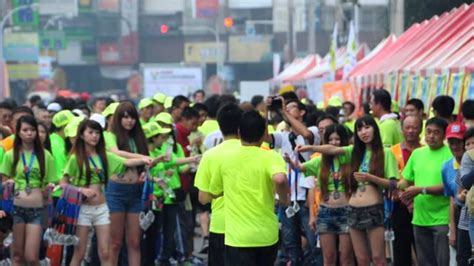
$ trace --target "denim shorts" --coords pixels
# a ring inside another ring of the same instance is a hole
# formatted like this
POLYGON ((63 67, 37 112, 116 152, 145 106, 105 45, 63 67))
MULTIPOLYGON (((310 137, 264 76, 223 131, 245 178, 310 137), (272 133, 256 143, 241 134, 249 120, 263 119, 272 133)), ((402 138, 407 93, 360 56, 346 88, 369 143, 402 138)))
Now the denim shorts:
POLYGON ((46 209, 44 208, 27 208, 16 206, 14 206, 13 215, 13 223, 14 225, 19 224, 35 224, 40 225, 42 226, 46 220, 45 221, 46 215, 46 209))
POLYGON ((349 231, 348 221, 349 207, 332 208, 321 205, 319 207, 317 221, 317 229, 320 234, 328 233, 333 234, 347 234, 349 231))
POLYGON ((141 199, 143 186, 135 184, 125 184, 114 182, 109 180, 106 189, 105 193, 108 207, 111 213, 138 213, 143 210, 142 201, 141 199))
POLYGON ((376 228, 384 225, 384 205, 382 204, 373 205, 364 207, 350 207, 350 210, 348 218, 348 223, 350 227, 355 229, 362 230, 368 230, 376 228))

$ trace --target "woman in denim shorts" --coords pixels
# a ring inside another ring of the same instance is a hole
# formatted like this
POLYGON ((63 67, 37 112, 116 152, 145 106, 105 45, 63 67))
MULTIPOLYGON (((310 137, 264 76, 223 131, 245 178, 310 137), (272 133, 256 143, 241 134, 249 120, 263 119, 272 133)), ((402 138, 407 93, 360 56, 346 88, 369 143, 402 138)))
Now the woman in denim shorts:
MULTIPOLYGON (((318 185, 321 197, 321 203, 318 210, 317 223, 316 227, 320 236, 321 244, 325 265, 336 265, 338 256, 341 265, 354 265, 354 256, 351 242, 349 234, 349 228, 347 218, 349 212, 348 201, 350 196, 348 192, 351 170, 348 156, 342 155, 335 156, 323 155, 310 160, 299 167, 305 172, 305 176, 313 176, 318 177, 318 185), (339 241, 339 247, 336 245, 339 241)), ((323 142, 337 147, 349 145, 347 129, 341 125, 331 125, 324 130, 323 142)))
POLYGON ((371 261, 375 265, 386 265, 385 253, 384 230, 384 210, 382 189, 396 184, 393 179, 398 178, 397 163, 390 149, 383 147, 378 126, 373 118, 369 116, 365 116, 356 120, 355 127, 355 135, 354 146, 342 147, 336 147, 332 145, 312 146, 297 147, 299 151, 311 150, 317 152, 329 155, 344 155, 350 158, 352 173, 350 176, 349 189, 351 196, 349 202, 349 209, 348 224, 350 228, 350 234, 352 243, 357 243, 353 246, 358 265, 370 265, 371 261))
POLYGON ((50 153, 43 148, 38 132, 38 124, 33 116, 27 115, 22 117, 17 121, 13 149, 6 153, 0 165, 0 173, 7 178, 7 183, 13 183, 15 186, 15 194, 13 202, 14 207, 13 216, 13 236, 12 255, 13 265, 39 264, 39 252, 43 228, 43 224, 45 212, 45 202, 43 198, 44 190, 50 179, 54 178, 55 172, 54 165, 54 161, 50 153))
MULTIPOLYGON (((106 191, 106 200, 110 211, 111 227, 115 231, 111 236, 111 259, 112 265, 117 265, 119 254, 125 233, 126 239, 128 259, 129 265, 140 265, 141 254, 140 247, 140 243, 142 234, 139 222, 139 214, 143 208, 141 200, 142 190, 142 184, 140 177, 144 169, 143 167, 127 167, 123 174, 111 176, 107 184, 106 191)), ((140 159, 146 161, 150 167, 159 161, 150 159, 145 136, 139 122, 139 118, 137 110, 131 102, 121 102, 115 112, 112 121, 111 130, 106 145, 111 152, 119 156, 129 159, 140 159)))
POLYGON ((88 235, 90 227, 94 226, 97 237, 99 256, 102 265, 110 265, 110 252, 109 248, 110 232, 110 216, 103 189, 108 180, 109 176, 119 175, 124 173, 125 167, 132 167, 141 166, 149 161, 142 159, 125 159, 112 153, 106 152, 102 128, 99 123, 91 120, 86 120, 81 123, 76 131, 78 136, 73 147, 71 156, 66 165, 64 172, 63 184, 70 184, 80 188, 84 197, 79 214, 76 233, 81 242, 74 248, 74 253, 70 265, 80 265, 85 255, 87 246, 88 235))

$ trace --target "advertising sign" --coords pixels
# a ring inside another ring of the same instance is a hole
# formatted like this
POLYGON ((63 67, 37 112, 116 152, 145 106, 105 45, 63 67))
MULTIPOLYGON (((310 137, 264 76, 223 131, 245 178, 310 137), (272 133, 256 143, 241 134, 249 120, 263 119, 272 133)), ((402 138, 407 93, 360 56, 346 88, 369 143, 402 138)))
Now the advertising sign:
POLYGON ((217 16, 219 11, 219 0, 195 0, 194 17, 201 18, 212 18, 217 16))
POLYGON ((150 97, 159 92, 161 92, 169 96, 183 95, 187 95, 203 87, 203 73, 201 68, 197 67, 180 67, 158 66, 150 66, 144 65, 142 68, 143 81, 144 87, 144 97, 150 97))
MULTIPOLYGON (((17 26, 38 26, 39 24, 39 17, 38 10, 30 7, 31 8, 26 8, 22 9, 17 12, 14 13, 12 17, 13 21, 13 24, 17 26)), ((12 9, 17 8, 21 6, 24 6, 34 4, 39 2, 39 0, 12 0, 12 9)))
POLYGON ((39 52, 39 42, 38 33, 34 32, 20 32, 16 33, 10 32, 5 32, 4 39, 4 56, 6 61, 36 62, 38 60, 39 52))
POLYGON ((185 62, 190 63, 217 63, 220 59, 221 63, 225 57, 225 52, 226 48, 225 43, 221 43, 220 42, 218 46, 215 42, 201 42, 197 43, 185 43, 184 52, 184 56, 185 62))

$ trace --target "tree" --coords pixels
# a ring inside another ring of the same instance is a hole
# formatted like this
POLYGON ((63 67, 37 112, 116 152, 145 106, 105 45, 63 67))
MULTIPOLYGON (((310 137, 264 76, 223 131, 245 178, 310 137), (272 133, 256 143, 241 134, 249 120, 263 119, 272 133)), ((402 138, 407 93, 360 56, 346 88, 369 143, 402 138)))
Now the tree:
POLYGON ((440 15, 445 12, 447 12, 454 8, 458 7, 465 3, 469 4, 473 2, 472 0, 465 1, 461 0, 405 0, 405 28, 409 27, 413 24, 425 20, 429 19, 436 15, 440 15))

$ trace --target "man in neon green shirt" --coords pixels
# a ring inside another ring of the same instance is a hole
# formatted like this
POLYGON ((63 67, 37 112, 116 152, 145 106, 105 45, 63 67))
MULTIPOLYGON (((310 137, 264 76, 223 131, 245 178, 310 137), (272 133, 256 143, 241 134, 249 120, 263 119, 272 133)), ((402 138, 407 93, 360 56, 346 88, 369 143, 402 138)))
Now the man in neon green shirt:
POLYGON ((203 156, 197 171, 194 184, 199 190, 199 202, 204 205, 212 201, 211 208, 212 211, 211 216, 208 256, 210 266, 215 265, 224 265, 224 235, 225 231, 224 210, 224 201, 223 197, 219 197, 213 200, 209 192, 209 187, 213 179, 219 172, 219 168, 223 161, 227 159, 228 154, 233 152, 240 147, 240 142, 238 138, 238 125, 235 121, 239 121, 242 112, 236 104, 229 104, 221 108, 217 116, 220 129, 224 137, 224 142, 207 151, 203 156))
POLYGON ((407 163, 402 173, 404 180, 400 182, 399 186, 403 188, 410 185, 401 196, 408 201, 414 200, 413 218, 412 222, 414 229, 415 240, 418 263, 421 265, 449 265, 449 249, 448 240, 449 208, 450 202, 449 198, 444 195, 444 190, 442 178, 442 167, 443 163, 450 159, 452 155, 448 147, 443 143, 447 126, 447 122, 440 118, 435 117, 428 120, 426 124, 426 140, 427 146, 414 150, 407 163))
POLYGON ((398 116, 390 111, 392 103, 390 93, 383 89, 378 89, 373 92, 370 103, 372 111, 374 116, 379 119, 379 124, 380 132, 382 140, 384 146, 389 148, 403 141, 403 137, 401 129, 400 121, 398 120, 398 116))
POLYGON ((206 105, 208 109, 208 113, 207 118, 202 125, 199 126, 198 131, 201 132, 204 136, 205 139, 209 134, 219 130, 219 126, 217 121, 216 118, 218 110, 220 105, 219 101, 219 97, 218 95, 214 95, 212 96, 206 100, 204 104, 206 105))
POLYGON ((286 174, 285 163, 280 155, 272 151, 267 151, 260 148, 263 141, 267 126, 264 118, 256 111, 252 110, 243 114, 239 122, 239 130, 242 146, 226 155, 226 159, 220 164, 219 171, 211 181, 209 193, 213 195, 223 195, 224 199, 225 225, 225 265, 274 265, 278 248, 278 221, 274 211, 274 201, 275 189, 281 204, 287 207, 289 189, 286 174))

